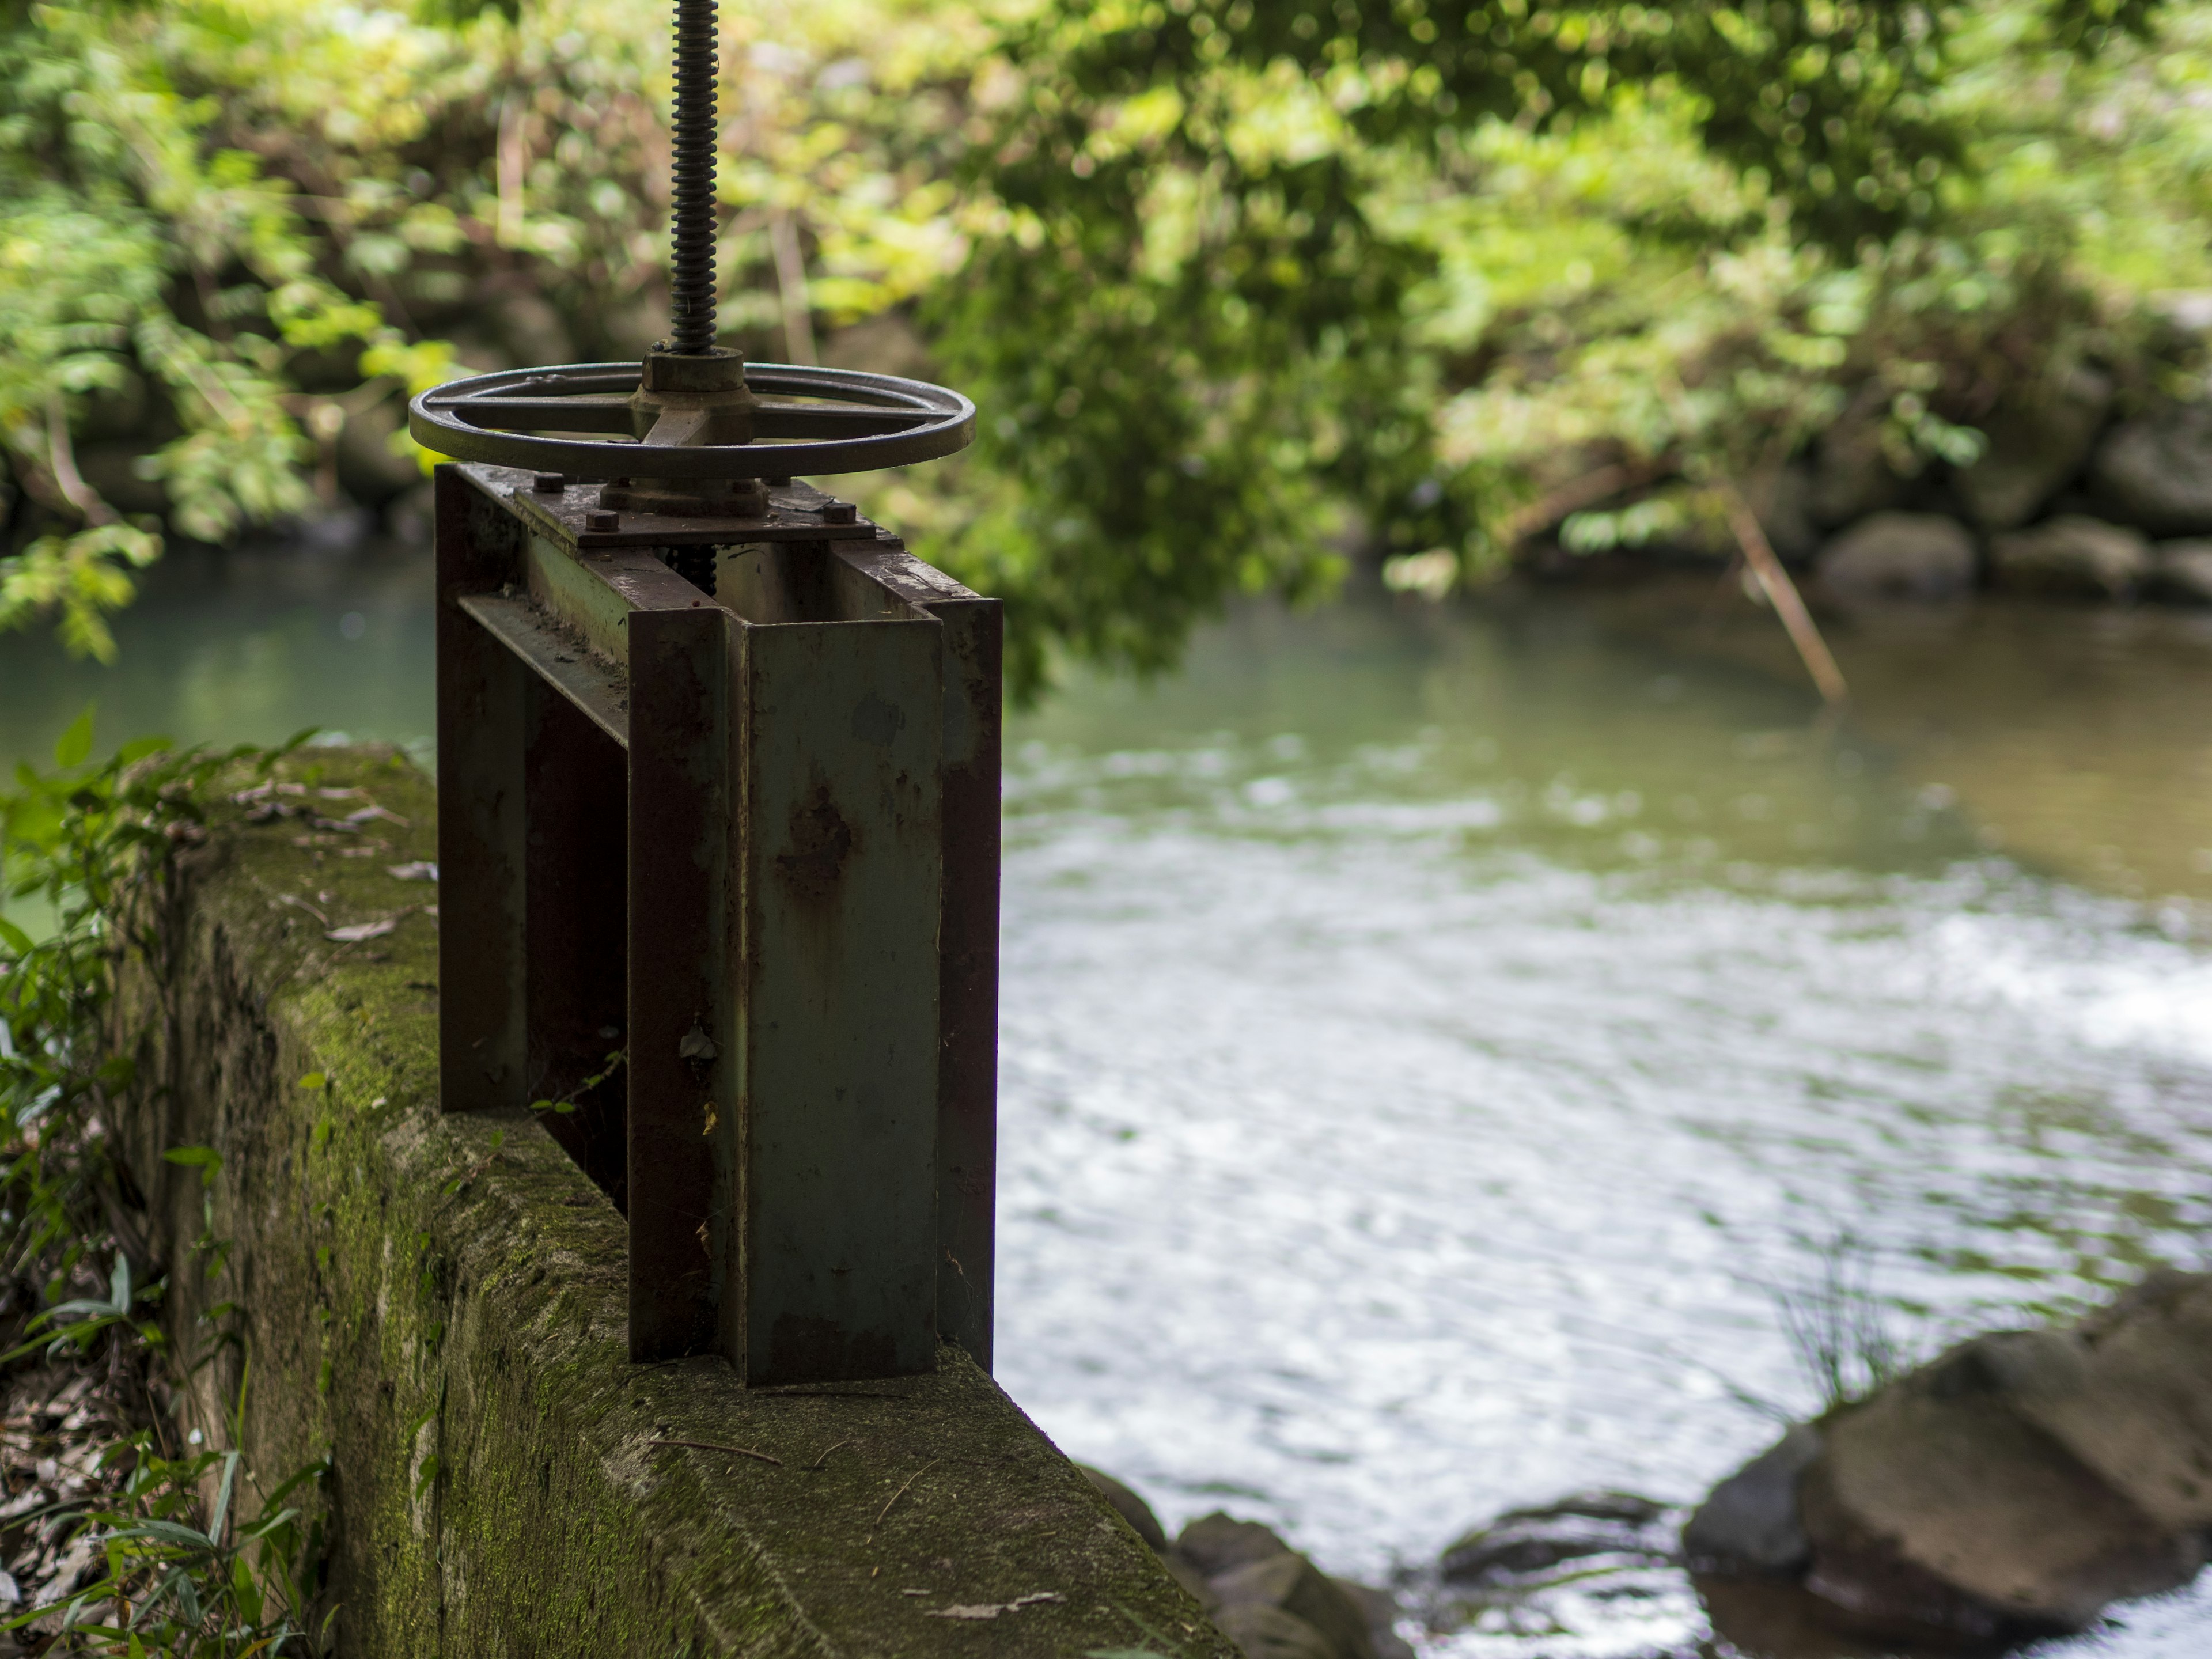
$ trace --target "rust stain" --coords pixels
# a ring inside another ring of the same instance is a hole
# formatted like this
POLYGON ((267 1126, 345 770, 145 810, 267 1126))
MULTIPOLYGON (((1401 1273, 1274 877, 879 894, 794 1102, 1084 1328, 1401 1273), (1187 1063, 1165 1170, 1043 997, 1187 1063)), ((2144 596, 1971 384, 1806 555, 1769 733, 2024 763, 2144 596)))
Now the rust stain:
POLYGON ((780 878, 797 897, 817 902, 833 895, 857 843, 854 830, 839 811, 826 785, 817 785, 811 798, 793 808, 787 828, 788 851, 777 854, 775 862, 780 878))

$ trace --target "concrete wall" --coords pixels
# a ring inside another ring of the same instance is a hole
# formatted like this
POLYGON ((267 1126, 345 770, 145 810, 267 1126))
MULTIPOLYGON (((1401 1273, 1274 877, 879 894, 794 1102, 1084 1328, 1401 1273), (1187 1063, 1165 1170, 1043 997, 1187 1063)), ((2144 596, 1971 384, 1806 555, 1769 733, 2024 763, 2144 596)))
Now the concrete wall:
POLYGON ((435 1109, 436 888, 391 877, 386 866, 432 857, 433 793, 412 766, 385 750, 310 750, 288 774, 313 789, 362 789, 360 796, 277 796, 296 814, 259 825, 219 822, 207 844, 187 851, 126 974, 118 1035, 140 1064, 122 1133, 169 1258, 171 1333, 185 1353, 215 1352, 193 1384, 202 1422, 219 1425, 244 1391, 242 1450, 261 1491, 327 1449, 336 1463, 326 1492, 339 1653, 361 1656, 1067 1655, 1130 1648, 1227 1659, 1234 1651, 1148 1549, 989 1379, 949 1346, 933 1376, 884 1382, 749 1392, 719 1358, 634 1367, 624 1352, 625 1226, 608 1201, 532 1117, 443 1116, 435 1109), (222 1156, 213 1185, 161 1154, 198 1144, 222 1156), (347 945, 329 930, 397 917, 392 932, 347 945), (374 805, 392 814, 349 830, 316 825, 374 805))

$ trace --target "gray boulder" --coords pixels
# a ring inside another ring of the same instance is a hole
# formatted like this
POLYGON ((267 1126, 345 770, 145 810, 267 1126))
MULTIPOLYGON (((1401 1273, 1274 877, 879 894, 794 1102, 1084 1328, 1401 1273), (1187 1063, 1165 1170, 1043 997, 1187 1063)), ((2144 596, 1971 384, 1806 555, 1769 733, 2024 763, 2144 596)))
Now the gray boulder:
POLYGON ((1276 1609, 1300 1620, 1322 1635, 1328 1652, 1339 1659, 1376 1659, 1364 1612, 1340 1588, 1300 1553, 1290 1551, 1238 1566, 1207 1579, 1217 1608, 1217 1623, 1233 1608, 1256 1606, 1276 1609))
POLYGON ((1844 1414, 1829 1426, 1826 1453, 1807 1474, 1800 1499, 1812 1547, 1808 1587, 1850 1613, 1884 1613, 1978 1638, 2008 1630, 2083 1629, 2109 1601, 2174 1589, 2188 1582, 2203 1561, 2199 1540, 2165 1530, 2042 1431, 1981 1395, 1945 1396, 1924 1372, 1844 1414))
POLYGON ((1694 1567, 1766 1577, 1800 1571, 1810 1559, 1811 1547, 1799 1513, 1798 1490, 1801 1476, 1818 1459, 1824 1443, 1818 1429, 1802 1425, 1791 1427, 1780 1441, 1717 1485, 1686 1524, 1682 1536, 1683 1548, 1694 1567))
POLYGON ((2212 532, 2212 402, 2166 406, 2118 425, 2098 447, 2089 471, 2094 489, 2112 517, 2154 535, 2179 537, 2212 532))
POLYGON ((1972 535, 1954 520, 1937 514, 1881 512, 1863 520, 1829 541, 1820 553, 1815 568, 1822 585, 1837 596, 1855 599, 1900 598, 1929 600, 1954 597, 1972 590, 1975 577, 1975 550, 1972 535))
POLYGON ((1414 1648, 1396 1632, 1396 1623, 1401 1610, 1396 1595, 1388 1590, 1340 1578, 1333 1580, 1361 1613, 1367 1627, 1376 1659, 1418 1659, 1414 1648))
POLYGON ((1466 1534, 1445 1549, 1438 1569, 1446 1582, 1481 1583, 1542 1571, 1567 1561, 1601 1555, 1668 1560, 1674 1553, 1659 1525, 1665 1513, 1662 1505, 1632 1493, 1602 1492, 1577 1494, 1551 1504, 1506 1510, 1487 1525, 1466 1534))
POLYGON ((1798 1509, 1810 1551, 1804 1587, 1860 1623, 1941 1632, 1976 1639, 2087 1627, 2111 1601, 2158 1593, 2185 1584, 2202 1566, 2212 1512, 2212 1274, 2155 1273, 2112 1306, 2071 1327, 1989 1334, 1959 1346, 1869 1399, 1824 1419, 1824 1447, 1798 1480, 1798 1509))
POLYGON ((1310 1624, 1278 1607, 1260 1603, 1246 1603, 1222 1608, 1212 1614, 1215 1626, 1249 1659, 1342 1659, 1328 1638, 1310 1624))
POLYGON ((1804 505, 1813 521, 1822 528, 1832 528, 1894 507, 1904 498, 1908 485, 1891 467, 1881 441, 1881 428, 1879 420, 1849 412, 1826 432, 1816 445, 1804 505))
POLYGON ((2080 515, 2064 515, 2029 529, 1997 536, 1991 541, 1991 566, 1996 584, 2011 591, 2087 598, 2116 599, 2130 596, 2151 574, 2154 562, 2149 542, 2136 530, 2080 515))
POLYGON ((2000 406, 1981 425, 1989 444, 1980 459, 1955 474, 1954 488, 1973 520, 1987 529, 2009 529, 2027 522, 2055 495, 2082 471, 2112 406, 2113 388, 2110 378, 2089 369, 2079 369, 2056 387, 2045 388, 2000 406))
POLYGON ((2146 589, 2154 597, 2185 605, 2212 605, 2212 540, 2183 540, 2161 543, 2154 550, 2154 565, 2146 589))
POLYGON ((1389 1593, 1330 1578, 1265 1525, 1216 1511, 1191 1522, 1164 1554, 1170 1570, 1194 1593, 1215 1623, 1253 1659, 1412 1659, 1411 1650, 1394 1630, 1397 1605, 1389 1593))
POLYGON ((1165 1532, 1146 1501, 1132 1489, 1111 1475, 1090 1466, 1078 1464, 1081 1473, 1137 1534, 1141 1540, 1156 1553, 1164 1553, 1168 1547, 1165 1532))
POLYGON ((2148 1278, 2115 1304, 2069 1331, 2007 1334, 1984 1339, 1966 1350, 1977 1369, 1959 1385, 2000 1393, 2017 1414, 2050 1436, 2157 1525, 2177 1533, 2212 1528, 2212 1278, 2162 1271, 2148 1278))
POLYGON ((1264 1523, 1237 1520, 1218 1510, 1188 1523, 1176 1540, 1175 1550, 1209 1580, 1234 1568, 1290 1552, 1290 1546, 1264 1523))

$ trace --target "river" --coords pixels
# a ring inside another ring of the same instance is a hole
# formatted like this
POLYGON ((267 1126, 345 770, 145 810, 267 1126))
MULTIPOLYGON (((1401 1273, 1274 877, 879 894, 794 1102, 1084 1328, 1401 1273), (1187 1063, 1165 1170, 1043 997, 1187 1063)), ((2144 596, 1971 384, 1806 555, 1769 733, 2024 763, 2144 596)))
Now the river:
MULTIPOLYGON (((1302 617, 1252 609, 1205 634, 1182 673, 1145 687, 1085 677, 1009 727, 1003 997, 1000 1377, 1065 1449, 1127 1478, 1174 1524, 1217 1505, 1270 1521, 1334 1571, 1385 1577, 1500 1508, 1602 1486, 1686 1503, 1819 1398, 1777 1310, 1840 1261, 1870 1287, 1898 1342, 1923 1352, 1964 1332, 2075 1306, 2156 1261, 2204 1265, 2212 1180, 2212 617, 1979 605, 1839 621, 1832 641, 1856 695, 1852 718, 1827 729, 1771 620, 1705 580, 1620 591, 1520 592, 1447 607, 1370 597, 1302 617)), ((95 697, 103 745, 151 728, 188 740, 274 739, 309 723, 423 747, 433 721, 428 570, 416 550, 179 555, 118 623, 119 665, 70 665, 45 640, 0 640, 0 760, 39 754, 95 697)), ((1455 1659, 1604 1659, 1700 1650, 1705 1620, 1686 1585, 1664 1577, 1547 1607, 1537 1630, 1496 1619, 1424 1644, 1455 1659)), ((2137 1606, 2056 1653, 2171 1659, 2212 1651, 2212 1593, 2137 1606)))

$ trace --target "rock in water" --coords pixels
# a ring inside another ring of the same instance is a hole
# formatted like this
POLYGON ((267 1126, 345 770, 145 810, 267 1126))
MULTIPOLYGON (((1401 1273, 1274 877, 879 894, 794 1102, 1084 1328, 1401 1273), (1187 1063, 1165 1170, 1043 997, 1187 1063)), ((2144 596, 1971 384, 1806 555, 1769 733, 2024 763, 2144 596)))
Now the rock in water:
POLYGON ((2113 389, 2109 377, 2083 368, 2071 374, 2062 386, 2002 406, 1980 424, 1990 443, 1983 457, 1955 475, 1954 488, 1974 520, 1989 530, 2009 529, 2027 522, 2040 507, 2083 470, 2110 410, 2113 389))
POLYGON ((1856 599, 1904 598, 1925 600, 1950 598, 1970 591, 1975 581, 1974 540, 1964 526, 1941 514, 1885 512, 1872 514, 1832 539, 1819 554, 1815 567, 1823 586, 1838 595, 1856 599))
POLYGON ((1259 1603, 1248 1603, 1222 1608, 1212 1615, 1216 1625, 1249 1659, 1342 1659, 1324 1635, 1308 1622, 1278 1607, 1259 1603))
POLYGON ((1263 1523, 1237 1520, 1218 1510, 1189 1522, 1176 1540, 1175 1550, 1209 1580, 1231 1569, 1290 1552, 1289 1545, 1263 1523))
POLYGON ((1777 1443, 1719 1484, 1692 1515, 1682 1534, 1683 1548, 1694 1568, 1761 1576, 1795 1574, 1807 1565, 1812 1550, 1800 1516, 1798 1494, 1801 1477, 1822 1452, 1823 1440, 1819 1431, 1807 1425, 1792 1427, 1777 1443))
POLYGON ((1302 1554, 1287 1551, 1208 1577, 1208 1586, 1221 1608, 1217 1623, 1232 1608, 1254 1605, 1278 1609, 1305 1622, 1322 1636, 1328 1651, 1340 1659, 1375 1659, 1375 1652, 1364 1612, 1337 1585, 1302 1554))
POLYGON ((1506 1510, 1489 1525, 1466 1534, 1443 1552, 1439 1571, 1448 1582, 1468 1583, 1541 1571, 1568 1560, 1601 1555, 1669 1560, 1674 1554, 1658 1525, 1665 1512, 1662 1505, 1634 1494, 1607 1492, 1577 1494, 1549 1505, 1506 1510))
POLYGON ((2212 1277, 2160 1271, 2153 1274, 2110 1307, 2069 1331, 2002 1334, 1967 1346, 1975 1369, 1956 1384, 1964 1391, 1992 1386, 2021 1416, 2048 1434, 2159 1526, 2179 1533, 2212 1528, 2212 1277))
POLYGON ((2156 562, 2148 589, 2157 597, 2182 604, 2212 605, 2212 540, 2194 539, 2167 542, 2159 544, 2154 550, 2156 562))
POLYGON ((1800 1498, 1813 1553, 1807 1587, 1845 1612, 1875 1622, 1923 1625, 1979 1638, 2009 1630, 2080 1630, 2110 1601, 2168 1590, 2189 1581, 2202 1561, 2197 1542, 2163 1530, 2045 1433, 1983 1396, 1942 1397, 1926 1372, 1892 1388, 1830 1425, 1825 1455, 1808 1474, 1800 1498))
POLYGON ((1824 1419, 1825 1445, 1802 1476, 1798 1501, 1811 1555, 1805 1587, 1860 1622, 1882 1629, 1929 1628, 1975 1638, 2086 1627, 2111 1601, 2169 1590, 2188 1582, 2201 1567, 2212 1515, 2212 1275, 2161 1273, 2073 1327, 1989 1334, 1961 1344, 1868 1400, 1824 1419))
POLYGON ((2200 403, 2167 406, 2117 426, 2099 447, 2090 468, 2094 492, 2115 518, 2157 536, 2185 536, 2212 532, 2212 405, 2200 403))
POLYGON ((1164 1553, 1169 1547, 1164 1529, 1146 1502, 1132 1489, 1109 1474, 1090 1466, 1078 1464, 1079 1470, 1153 1552, 1164 1553))
POLYGON ((1992 569, 1998 585, 2010 590, 2091 598, 2126 598, 2151 574, 2153 561, 2149 542, 2136 531, 2083 516, 2067 514, 2031 529, 1996 537, 1991 543, 1992 569))
POLYGON ((1366 1624, 1376 1659, 1417 1659, 1414 1648, 1396 1632, 1395 1624, 1401 1610, 1397 1597, 1390 1591, 1340 1578, 1332 1580, 1358 1609, 1366 1624))

